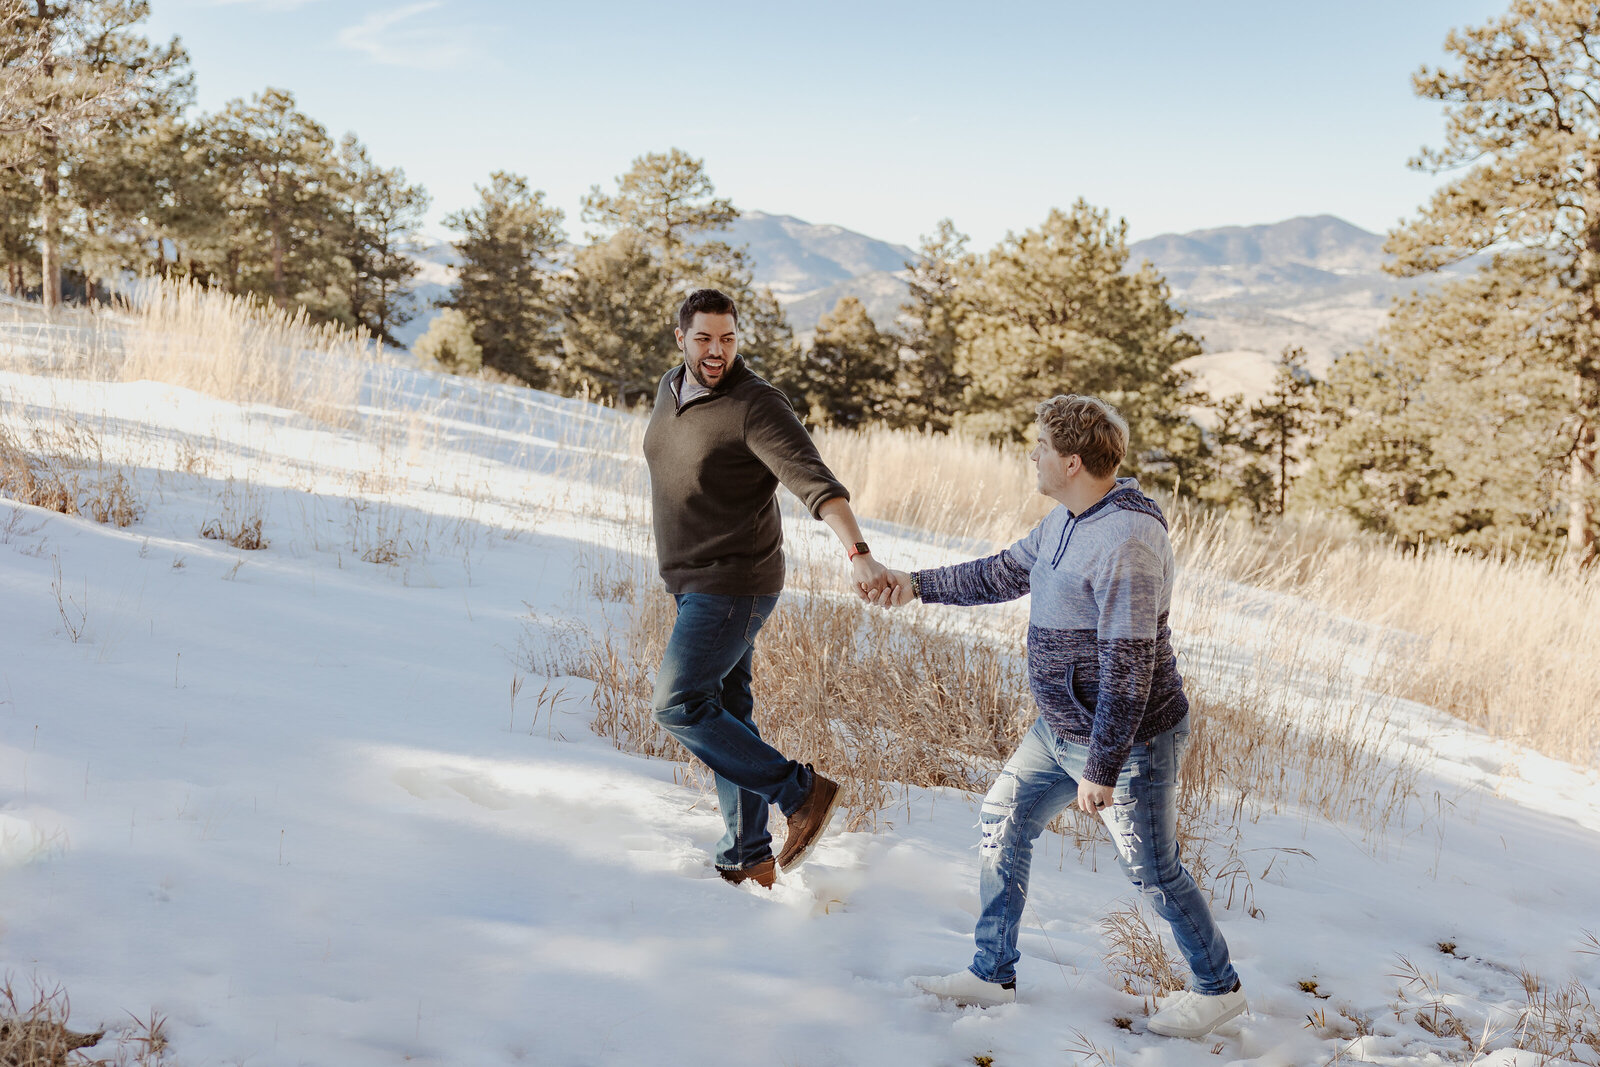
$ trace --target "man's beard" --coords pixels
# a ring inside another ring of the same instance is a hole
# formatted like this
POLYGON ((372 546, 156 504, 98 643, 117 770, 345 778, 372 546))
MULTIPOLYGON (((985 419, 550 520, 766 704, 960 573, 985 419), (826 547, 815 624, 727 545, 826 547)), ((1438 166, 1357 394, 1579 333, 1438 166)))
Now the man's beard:
POLYGON ((686 360, 686 366, 689 372, 702 387, 714 391, 720 391, 724 386, 728 378, 729 373, 735 362, 731 359, 726 361, 722 374, 716 384, 710 383, 701 375, 698 364, 686 360))

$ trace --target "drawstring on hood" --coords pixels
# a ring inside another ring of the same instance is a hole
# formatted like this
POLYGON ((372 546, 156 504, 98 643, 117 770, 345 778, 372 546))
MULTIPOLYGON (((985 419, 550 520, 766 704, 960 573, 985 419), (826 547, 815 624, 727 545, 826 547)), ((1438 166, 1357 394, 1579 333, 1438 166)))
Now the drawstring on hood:
POLYGON ((1064 526, 1051 562, 1052 569, 1057 567, 1065 554, 1073 533, 1079 522, 1088 520, 1104 509, 1110 507, 1150 515, 1159 521, 1165 530, 1169 526, 1157 503, 1141 491, 1135 478, 1118 478, 1113 488, 1081 514, 1075 515, 1068 511, 1068 519, 1064 526))

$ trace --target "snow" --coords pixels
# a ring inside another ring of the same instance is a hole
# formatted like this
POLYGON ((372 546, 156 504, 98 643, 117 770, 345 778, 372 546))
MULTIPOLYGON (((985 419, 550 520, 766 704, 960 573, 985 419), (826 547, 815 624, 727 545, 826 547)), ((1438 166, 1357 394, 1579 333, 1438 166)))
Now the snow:
MULTIPOLYGON (((108 384, 0 373, 0 419, 89 426, 110 461, 132 466, 144 514, 126 530, 0 501, 0 971, 70 991, 74 1026, 130 1031, 132 1016, 165 1015, 175 1064, 969 1064, 986 1055, 997 1064, 1431 1064, 1472 1057, 1466 1040, 1433 1034, 1416 1019, 1448 1009, 1473 1032, 1498 1031, 1477 1063, 1522 1067, 1547 1061, 1505 1046, 1525 999, 1521 972, 1600 987, 1600 962, 1581 938, 1600 927, 1600 781, 1594 772, 1502 744, 1429 708, 1394 704, 1393 754, 1425 763, 1407 818, 1376 838, 1310 810, 1269 811, 1240 823, 1235 906, 1216 903, 1252 1008, 1211 1040, 1174 1042, 1143 1033, 1144 1003, 1107 970, 1103 917, 1135 901, 1107 845, 1047 833, 1035 861, 1017 1004, 987 1011, 948 1009, 908 988, 907 975, 954 970, 969 961, 976 902, 976 797, 953 789, 909 789, 869 833, 831 832, 810 861, 769 891, 719 881, 708 852, 722 831, 713 796, 684 765, 623 754, 588 730, 592 682, 543 674, 563 643, 628 609, 595 596, 597 577, 620 573, 654 581, 634 426, 625 417, 563 399, 396 370, 346 429, 147 382, 108 384), (263 517, 268 548, 245 552, 197 533, 229 512, 263 517)), ((868 523, 868 538, 892 565, 951 560, 935 539, 868 523)), ((1241 588, 1219 644, 1261 641, 1262 594, 1241 588)), ((820 525, 788 516, 795 553, 828 553, 820 525)), ((972 637, 1017 626, 1015 611, 973 615, 972 637)), ((1256 660, 1193 665, 1219 688, 1256 660)), ((1360 699, 1361 652, 1353 636, 1348 696, 1360 699)))

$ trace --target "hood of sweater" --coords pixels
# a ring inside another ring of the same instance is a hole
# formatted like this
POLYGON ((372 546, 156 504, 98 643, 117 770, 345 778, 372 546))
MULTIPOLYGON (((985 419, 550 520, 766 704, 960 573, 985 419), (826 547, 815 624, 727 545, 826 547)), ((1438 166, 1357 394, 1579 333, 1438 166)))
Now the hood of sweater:
POLYGON ((1141 490, 1136 479, 1129 477, 1117 479, 1112 489, 1082 513, 1075 514, 1063 506, 1066 518, 1062 525, 1051 561, 1052 567, 1059 566, 1071 542, 1073 535, 1079 526, 1093 522, 1100 517, 1122 511, 1147 515, 1156 519, 1165 531, 1167 523, 1159 505, 1141 490))
POLYGON ((1131 511, 1148 515, 1156 519, 1164 529, 1168 528, 1167 521, 1157 502, 1142 492, 1136 477, 1117 478, 1113 488, 1091 507, 1072 518, 1079 522, 1085 521, 1107 509, 1131 511))

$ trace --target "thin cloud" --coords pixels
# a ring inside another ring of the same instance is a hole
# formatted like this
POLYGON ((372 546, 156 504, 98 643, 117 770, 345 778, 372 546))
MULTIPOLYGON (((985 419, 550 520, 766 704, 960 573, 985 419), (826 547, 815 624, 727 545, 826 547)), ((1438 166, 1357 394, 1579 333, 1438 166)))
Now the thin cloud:
POLYGON ((433 19, 417 20, 419 16, 443 7, 442 0, 427 0, 391 10, 377 12, 339 32, 337 40, 341 46, 364 54, 374 62, 423 69, 437 70, 458 66, 467 58, 468 48, 461 28, 445 26, 433 19))
POLYGON ((272 10, 289 10, 305 6, 311 3, 319 2, 319 0, 206 0, 210 6, 249 6, 272 10))

